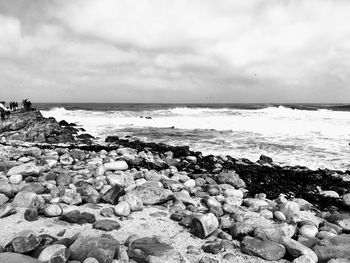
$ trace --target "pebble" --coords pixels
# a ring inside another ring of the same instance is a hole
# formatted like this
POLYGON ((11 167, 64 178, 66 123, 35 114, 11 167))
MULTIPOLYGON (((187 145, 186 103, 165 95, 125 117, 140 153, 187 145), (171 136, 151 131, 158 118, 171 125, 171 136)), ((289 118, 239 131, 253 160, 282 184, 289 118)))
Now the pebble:
POLYGON ((38 220, 38 212, 36 208, 27 208, 24 213, 24 218, 28 221, 34 221, 38 220))
POLYGON ((44 214, 49 217, 54 217, 61 216, 63 214, 63 210, 59 204, 51 204, 47 205, 44 209, 44 214))

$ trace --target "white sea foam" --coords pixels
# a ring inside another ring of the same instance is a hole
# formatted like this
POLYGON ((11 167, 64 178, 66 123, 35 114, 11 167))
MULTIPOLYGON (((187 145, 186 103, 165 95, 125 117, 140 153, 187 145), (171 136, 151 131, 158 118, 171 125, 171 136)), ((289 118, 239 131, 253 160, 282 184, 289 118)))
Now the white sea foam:
POLYGON ((138 135, 137 130, 142 131, 143 139, 162 141, 162 139, 168 142, 168 138, 162 138, 162 133, 155 137, 145 132, 149 128, 162 128, 175 127, 174 131, 182 130, 181 136, 175 135, 171 137, 173 143, 179 145, 188 143, 193 149, 216 154, 229 154, 233 156, 250 158, 255 161, 261 153, 269 155, 282 164, 295 165, 304 165, 314 168, 324 167, 342 169, 350 169, 348 158, 350 153, 350 112, 323 110, 313 110, 315 111, 292 109, 281 106, 254 110, 247 110, 223 108, 218 109, 178 107, 168 109, 137 111, 106 111, 68 110, 64 108, 55 108, 42 112, 45 117, 55 117, 58 121, 63 119, 83 126, 89 133, 103 138, 114 133, 119 134, 125 129, 133 128, 133 135, 138 135), (198 129, 198 135, 206 133, 212 137, 206 140, 196 140, 186 136, 186 131, 192 131, 198 129), (217 134, 210 130, 222 132, 217 134))

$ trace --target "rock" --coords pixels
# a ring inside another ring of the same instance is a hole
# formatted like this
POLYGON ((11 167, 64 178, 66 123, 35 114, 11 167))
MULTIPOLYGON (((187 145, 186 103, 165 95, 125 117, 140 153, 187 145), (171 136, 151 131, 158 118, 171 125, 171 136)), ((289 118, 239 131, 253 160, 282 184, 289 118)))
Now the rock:
POLYGON ((109 208, 103 208, 100 210, 100 214, 104 217, 112 217, 114 214, 114 210, 112 208, 108 207, 109 208))
POLYGON ((209 214, 199 215, 193 218, 190 224, 191 229, 191 233, 200 238, 205 238, 212 233, 219 227, 219 223, 217 218, 216 217, 213 213, 207 213, 209 214))
POLYGON ((101 220, 97 221, 94 223, 93 228, 105 231, 110 231, 121 228, 120 227, 120 224, 116 221, 105 219, 106 220, 101 220))
POLYGON ((9 200, 9 198, 5 195, 0 193, 0 207, 6 204, 9 200))
POLYGON ((332 198, 338 198, 340 197, 338 193, 334 191, 330 190, 325 190, 327 191, 321 191, 323 192, 319 193, 325 197, 332 198))
POLYGON ((71 223, 83 224, 88 223, 94 223, 96 220, 94 215, 90 213, 86 212, 81 213, 77 210, 73 210, 64 214, 60 217, 60 220, 65 221, 71 223))
POLYGON ((14 252, 20 253, 24 253, 32 251, 37 248, 40 244, 41 239, 37 236, 36 236, 34 232, 29 230, 25 230, 16 234, 14 238, 11 242, 14 252))
POLYGON ((272 241, 266 240, 263 241, 252 237, 247 236, 242 240, 241 245, 241 251, 247 254, 260 257, 266 260, 275 261, 279 260, 283 258, 286 252, 286 249, 281 245, 272 241))
POLYGON ((10 198, 13 196, 14 192, 14 188, 12 184, 9 184, 7 180, 6 181, 4 180, 0 180, 0 194, 4 194, 6 196, 10 198))
POLYGON ((67 173, 61 173, 57 176, 56 181, 57 185, 60 186, 68 186, 72 181, 72 177, 67 173))
POLYGON ((33 183, 28 183, 23 186, 22 191, 26 191, 31 192, 38 194, 43 194, 45 191, 46 190, 44 186, 40 183, 35 183, 35 182, 33 183))
POLYGON ((0 218, 3 218, 11 215, 17 213, 16 208, 13 207, 12 204, 6 203, 8 204, 6 204, 2 206, 0 206, 0 218))
POLYGON ((122 201, 124 201, 128 203, 130 208, 131 213, 132 212, 137 211, 141 211, 143 208, 143 203, 141 199, 138 195, 134 194, 131 192, 127 192, 127 193, 119 199, 122 201))
MULTIPOLYGON (((129 257, 139 263, 143 263, 147 262, 146 259, 149 256, 161 257, 163 258, 169 256, 174 253, 173 249, 171 246, 160 241, 158 237, 145 237, 143 238, 137 239, 130 243, 128 250, 128 253, 129 257)), ((169 262, 167 259, 166 261, 162 261, 165 262, 169 262)))
POLYGON ((96 168, 95 173, 96 177, 103 176, 105 174, 106 170, 105 166, 101 164, 102 165, 100 165, 96 168))
POLYGON ((4 252, 6 253, 0 253, 0 262, 3 263, 43 263, 37 259, 33 258, 32 257, 16 253, 8 252, 4 252))
POLYGON ((90 203, 98 203, 100 199, 100 195, 98 191, 90 184, 84 181, 80 181, 75 184, 76 188, 77 186, 77 191, 80 195, 82 199, 83 202, 90 203))
POLYGON ((22 191, 18 193, 17 194, 12 202, 13 206, 18 207, 35 208, 39 210, 42 210, 44 206, 45 202, 43 198, 40 196, 32 192, 26 191, 22 191))
POLYGON ((101 235, 103 236, 92 237, 94 236, 78 237, 69 248, 70 254, 71 252, 70 259, 73 260, 79 260, 77 261, 82 262, 87 258, 91 257, 97 259, 99 263, 110 263, 119 252, 120 245, 117 240, 116 240, 109 235, 101 235))
POLYGON ((60 205, 58 204, 51 204, 47 205, 44 209, 44 214, 49 217, 54 217, 61 216, 63 213, 63 211, 60 205))
POLYGON ((21 174, 14 174, 9 177, 9 182, 12 184, 20 184, 22 182, 23 178, 21 174))
POLYGON ((53 244, 55 245, 51 245, 43 249, 38 258, 39 261, 50 263, 63 263, 67 261, 69 257, 69 251, 66 246, 65 246, 61 244, 53 244))
POLYGON ((294 259, 292 262, 293 263, 316 263, 310 256, 306 255, 303 255, 299 257, 294 259))
POLYGON ((25 220, 30 221, 34 221, 38 220, 38 212, 36 208, 27 208, 24 213, 24 216, 25 220))
POLYGON ((64 165, 72 165, 74 161, 74 159, 70 156, 71 155, 67 153, 62 155, 61 155, 59 159, 60 163, 64 165))
POLYGON ((281 244, 284 245, 287 250, 289 254, 295 258, 297 258, 300 256, 304 255, 308 256, 313 260, 316 262, 318 261, 318 257, 314 251, 309 248, 305 246, 301 243, 297 241, 287 237, 282 237, 281 240, 281 244))
POLYGON ((237 188, 246 188, 246 184, 245 183, 239 176, 236 172, 232 171, 222 171, 217 177, 218 182, 223 183, 223 184, 226 183, 231 185, 237 188))
POLYGON ((33 163, 25 163, 11 168, 7 173, 8 176, 19 174, 23 176, 36 176, 38 175, 40 171, 38 167, 33 163))
POLYGON ((269 204, 264 200, 259 199, 255 198, 247 198, 243 200, 243 204, 248 207, 250 207, 254 209, 254 211, 258 211, 260 209, 264 207, 269 207, 269 204))
POLYGON ((123 187, 119 185, 115 185, 110 189, 104 194, 103 194, 101 198, 105 201, 109 203, 114 204, 114 205, 118 203, 120 197, 124 195, 125 193, 125 191, 123 187))
POLYGON ((213 258, 211 258, 206 256, 202 258, 201 259, 199 262, 200 263, 219 263, 219 261, 213 258))
POLYGON ((116 184, 120 185, 123 187, 129 187, 129 186, 134 184, 135 183, 133 175, 129 174, 128 173, 119 171, 120 172, 116 172, 107 176, 107 179, 110 185, 112 185, 112 186, 116 184))
POLYGON ((279 243, 282 237, 286 237, 290 238, 294 235, 295 231, 295 226, 290 225, 286 223, 283 223, 279 224, 274 224, 273 226, 269 227, 257 227, 254 232, 254 236, 263 240, 270 240, 279 243))
POLYGON ((193 188, 197 185, 196 184, 195 180, 191 179, 189 181, 188 179, 185 183, 184 181, 184 185, 188 188, 193 188))
POLYGON ((350 259, 350 251, 349 247, 350 239, 350 234, 341 234, 343 235, 339 235, 325 239, 321 241, 315 246, 314 246, 313 250, 317 255, 319 259, 320 262, 325 262, 332 259, 341 258, 345 258, 350 259))
POLYGON ((75 191, 77 190, 70 189, 66 189, 64 190, 64 194, 61 198, 62 202, 63 202, 70 205, 77 205, 82 203, 82 199, 80 194, 75 191))
POLYGON ((350 230, 350 218, 347 218, 340 220, 337 222, 337 226, 338 225, 342 228, 344 232, 349 232, 350 230))
POLYGON ((313 225, 302 225, 304 226, 300 227, 298 231, 300 235, 303 235, 307 237, 315 237, 317 235, 318 231, 317 227, 313 225))
POLYGON ((100 262, 96 259, 91 257, 87 258, 82 262, 85 263, 98 263, 100 262))
POLYGON ((173 192, 170 190, 158 187, 154 187, 154 186, 150 187, 142 185, 136 188, 136 190, 131 191, 141 198, 143 204, 146 205, 151 205, 163 203, 174 198, 173 192))
POLYGON ((124 161, 114 161, 116 162, 105 163, 104 166, 107 171, 124 171, 128 169, 129 168, 127 163, 124 161))
POLYGON ((219 240, 215 241, 210 241, 206 243, 206 244, 202 246, 203 251, 207 253, 216 254, 220 253, 223 249, 223 244, 222 240, 219 240))
POLYGON ((282 212, 277 210, 276 212, 275 210, 273 214, 275 219, 279 221, 286 221, 286 217, 282 212))
POLYGON ((342 198, 342 202, 345 207, 349 208, 350 206, 350 193, 347 193, 343 195, 342 198))
POLYGON ((273 159, 272 158, 265 155, 261 154, 259 158, 259 162, 265 164, 263 163, 267 163, 269 164, 273 163, 273 159))
POLYGON ((120 202, 114 207, 114 211, 115 215, 119 216, 123 216, 125 217, 129 215, 131 211, 130 212, 130 207, 128 203, 126 201, 122 201, 120 202))
POLYGON ((285 215, 287 220, 292 220, 294 216, 298 215, 300 210, 298 203, 291 201, 287 201, 286 203, 280 204, 280 211, 285 215))

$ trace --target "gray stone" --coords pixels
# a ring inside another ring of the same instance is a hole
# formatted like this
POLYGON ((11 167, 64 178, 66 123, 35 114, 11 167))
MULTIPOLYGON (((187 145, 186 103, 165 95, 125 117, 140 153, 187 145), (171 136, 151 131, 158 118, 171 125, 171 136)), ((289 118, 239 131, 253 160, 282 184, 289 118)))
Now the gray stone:
POLYGON ((266 260, 275 261, 279 260, 283 258, 286 252, 286 251, 285 247, 275 242, 267 240, 261 240, 247 236, 242 240, 241 245, 241 251, 247 254, 260 257, 266 260))

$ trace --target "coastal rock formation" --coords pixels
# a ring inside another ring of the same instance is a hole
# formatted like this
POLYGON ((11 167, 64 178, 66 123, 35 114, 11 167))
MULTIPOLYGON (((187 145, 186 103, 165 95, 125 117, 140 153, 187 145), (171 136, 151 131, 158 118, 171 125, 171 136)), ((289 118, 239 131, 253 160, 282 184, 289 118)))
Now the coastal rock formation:
POLYGON ((71 126, 62 126, 53 118, 44 118, 40 112, 36 110, 26 111, 28 110, 18 110, 20 111, 13 112, 10 116, 10 118, 0 122, 0 136, 3 136, 7 139, 43 143, 61 143, 72 142, 75 140, 74 137, 78 130, 71 126))

